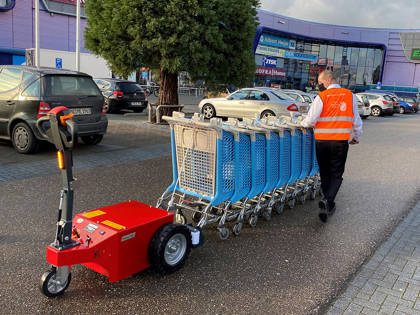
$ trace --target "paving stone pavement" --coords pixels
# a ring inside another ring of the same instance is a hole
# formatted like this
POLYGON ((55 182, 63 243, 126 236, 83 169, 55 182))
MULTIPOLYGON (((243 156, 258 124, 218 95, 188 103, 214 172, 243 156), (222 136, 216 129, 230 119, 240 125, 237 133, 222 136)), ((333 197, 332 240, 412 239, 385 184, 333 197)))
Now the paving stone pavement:
MULTIPOLYGON (((166 144, 155 144, 137 148, 117 149, 122 147, 114 146, 116 149, 105 152, 96 152, 89 154, 77 156, 74 159, 74 169, 79 170, 90 169, 98 167, 122 164, 129 162, 158 158, 170 155, 170 145, 166 144)), ((17 180, 47 175, 57 173, 56 158, 45 160, 14 164, 4 165, 0 168, 0 182, 5 182, 13 180, 17 180)))
POLYGON ((402 221, 392 235, 361 268, 358 273, 338 299, 332 305, 327 312, 328 315, 343 314, 396 314, 420 314, 420 201, 406 218, 402 221))

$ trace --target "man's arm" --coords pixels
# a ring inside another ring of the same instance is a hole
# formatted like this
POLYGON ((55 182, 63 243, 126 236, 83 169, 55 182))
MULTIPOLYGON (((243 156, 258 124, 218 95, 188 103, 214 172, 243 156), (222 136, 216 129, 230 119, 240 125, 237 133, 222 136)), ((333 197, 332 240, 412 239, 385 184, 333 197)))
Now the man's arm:
POLYGON ((307 117, 301 122, 301 125, 306 128, 310 128, 315 126, 316 123, 320 117, 321 114, 323 109, 323 103, 320 97, 316 96, 310 107, 307 117))
POLYGON ((361 136, 363 131, 362 128, 362 121, 360 116, 358 112, 358 102, 357 98, 353 93, 353 112, 354 116, 353 121, 353 135, 350 143, 354 144, 359 142, 361 136))

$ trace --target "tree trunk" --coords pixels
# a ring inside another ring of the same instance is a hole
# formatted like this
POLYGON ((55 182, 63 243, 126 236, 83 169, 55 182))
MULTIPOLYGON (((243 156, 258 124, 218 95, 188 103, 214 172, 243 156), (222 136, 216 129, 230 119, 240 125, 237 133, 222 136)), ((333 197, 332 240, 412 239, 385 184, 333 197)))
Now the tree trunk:
MULTIPOLYGON (((165 70, 161 69, 160 74, 160 83, 159 90, 158 105, 179 105, 178 92, 178 73, 170 73, 165 70)), ((165 113, 166 115, 166 110, 165 113)))

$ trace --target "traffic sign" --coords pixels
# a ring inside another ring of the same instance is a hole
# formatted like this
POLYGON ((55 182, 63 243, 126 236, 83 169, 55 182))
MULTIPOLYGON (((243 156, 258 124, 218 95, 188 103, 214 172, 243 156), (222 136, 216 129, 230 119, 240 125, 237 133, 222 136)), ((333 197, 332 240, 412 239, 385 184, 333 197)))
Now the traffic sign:
POLYGON ((62 58, 56 58, 56 68, 61 69, 62 69, 62 58))

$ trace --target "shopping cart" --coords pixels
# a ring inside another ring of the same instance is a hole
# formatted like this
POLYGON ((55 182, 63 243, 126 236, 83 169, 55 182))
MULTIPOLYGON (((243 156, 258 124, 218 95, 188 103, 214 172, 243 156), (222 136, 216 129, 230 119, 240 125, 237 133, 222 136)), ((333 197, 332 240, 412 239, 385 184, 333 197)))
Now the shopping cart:
MULTIPOLYGON (((191 211, 193 220, 197 222, 197 227, 202 228, 208 224, 219 222, 229 208, 230 199, 234 192, 235 182, 234 135, 223 128, 221 119, 215 118, 206 123, 201 115, 196 114, 192 119, 186 119, 183 113, 174 112, 172 117, 162 117, 170 124, 171 132, 173 179, 172 183, 158 200, 157 207, 175 212, 175 219, 178 223, 187 224, 187 219, 183 212, 185 210, 191 211)), ((218 226, 222 238, 229 231, 222 226, 218 226)))

